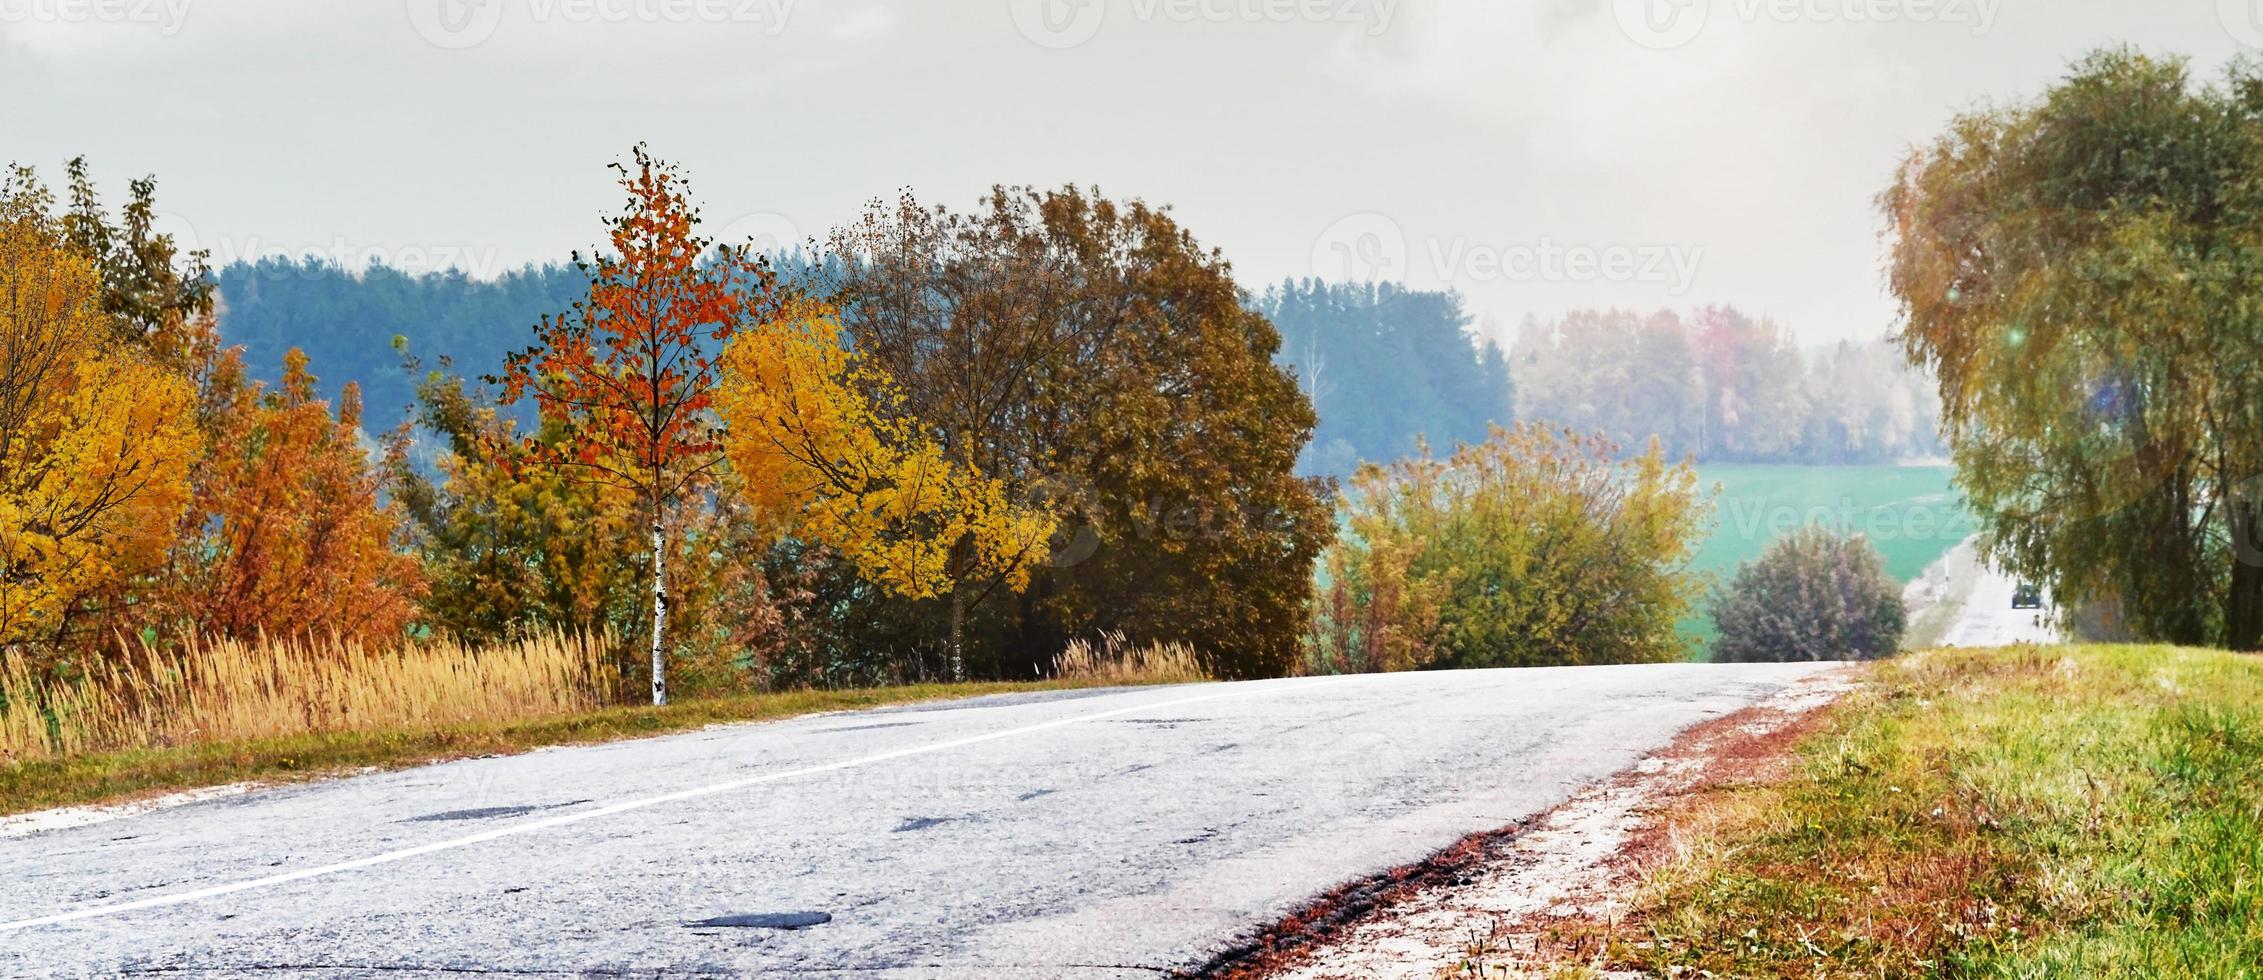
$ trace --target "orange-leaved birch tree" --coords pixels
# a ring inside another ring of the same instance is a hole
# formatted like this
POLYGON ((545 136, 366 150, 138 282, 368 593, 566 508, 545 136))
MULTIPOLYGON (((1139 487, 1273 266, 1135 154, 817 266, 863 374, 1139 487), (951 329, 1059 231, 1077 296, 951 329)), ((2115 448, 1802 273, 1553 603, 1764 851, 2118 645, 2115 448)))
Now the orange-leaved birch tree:
POLYGON ((643 501, 649 520, 653 619, 650 636, 652 703, 667 704, 666 653, 668 594, 666 583, 666 517, 670 507, 708 476, 722 458, 721 433, 711 408, 719 351, 743 325, 760 321, 773 306, 777 283, 765 260, 747 248, 721 246, 695 232, 700 218, 680 169, 653 157, 641 144, 633 150, 633 164, 613 164, 629 201, 610 225, 610 252, 574 261, 590 277, 589 295, 566 314, 544 317, 536 327, 537 344, 508 358, 500 378, 506 403, 533 397, 546 424, 565 436, 554 440, 527 440, 521 448, 525 460, 589 482, 631 490, 643 501))
POLYGON ((1013 501, 1002 481, 948 457, 941 445, 904 411, 904 398, 887 373, 845 344, 837 313, 823 304, 797 300, 786 304, 780 315, 735 339, 723 356, 724 379, 717 395, 718 411, 728 424, 727 451, 751 501, 762 513, 784 517, 797 535, 839 551, 863 576, 891 593, 909 599, 947 598, 952 606, 950 652, 953 680, 965 680, 963 625, 966 609, 1000 588, 1019 593, 1028 586, 1033 565, 1047 557, 1058 518, 1041 508, 1013 501))

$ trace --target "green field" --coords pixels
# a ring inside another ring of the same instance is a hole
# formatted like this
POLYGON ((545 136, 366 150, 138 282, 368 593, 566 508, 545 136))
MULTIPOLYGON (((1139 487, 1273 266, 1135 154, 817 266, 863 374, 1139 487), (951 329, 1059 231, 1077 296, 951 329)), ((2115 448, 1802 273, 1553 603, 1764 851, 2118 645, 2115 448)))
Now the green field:
MULTIPOLYGON (((1952 482, 1953 470, 1947 467, 1903 466, 1855 466, 1835 467, 1718 465, 1699 467, 1701 489, 1709 492, 1719 486, 1715 528, 1695 557, 1694 568, 1725 584, 1741 563, 1757 558, 1771 541, 1806 524, 1820 522, 1866 535, 1882 551, 1889 574, 1905 584, 1977 530, 1952 482)), ((1710 618, 1702 608, 1682 625, 1685 633, 1703 644, 1714 637, 1710 618)))

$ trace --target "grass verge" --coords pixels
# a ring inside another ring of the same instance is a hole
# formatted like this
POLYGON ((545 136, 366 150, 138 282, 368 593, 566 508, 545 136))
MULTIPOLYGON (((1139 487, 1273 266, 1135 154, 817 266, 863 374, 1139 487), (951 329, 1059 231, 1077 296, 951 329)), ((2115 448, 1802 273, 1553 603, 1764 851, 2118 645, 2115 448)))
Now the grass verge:
POLYGON ((2263 660, 2217 652, 2153 648, 2068 647, 1931 652, 1884 664, 1801 747, 1788 779, 1720 785, 1691 797, 1667 818, 1677 854, 1652 874, 1625 920, 1576 928, 1608 943, 1607 965, 1670 977, 2256 977, 2263 965, 2263 660))
POLYGON ((320 732, 159 748, 141 748, 56 757, 0 766, 0 816, 61 806, 126 801, 152 794, 244 782, 296 782, 369 768, 394 769, 448 759, 515 753, 546 746, 591 743, 680 732, 719 723, 772 720, 820 712, 849 710, 998 693, 1071 689, 1107 685, 1082 681, 919 685, 895 688, 793 692, 683 701, 664 708, 619 707, 517 722, 484 722, 412 728, 320 732))

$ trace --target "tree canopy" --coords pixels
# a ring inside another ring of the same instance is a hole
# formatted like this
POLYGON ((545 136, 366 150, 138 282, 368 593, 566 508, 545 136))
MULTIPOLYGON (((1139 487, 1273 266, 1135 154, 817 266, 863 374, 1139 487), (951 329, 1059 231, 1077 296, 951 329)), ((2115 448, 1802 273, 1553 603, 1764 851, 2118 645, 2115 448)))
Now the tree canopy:
POLYGON ((2236 63, 2217 86, 2195 85, 2184 62, 2111 49, 2091 55, 2038 100, 1962 114, 1938 140, 1914 150, 1879 201, 1892 241, 1891 284, 1903 310, 1900 337, 1910 357, 1936 373, 1962 483, 1985 526, 1992 555, 2074 603, 2107 606, 2143 639, 2263 648, 2263 552, 2256 532, 2263 505, 2263 314, 2254 289, 2263 261, 2263 74, 2253 62, 2236 63))

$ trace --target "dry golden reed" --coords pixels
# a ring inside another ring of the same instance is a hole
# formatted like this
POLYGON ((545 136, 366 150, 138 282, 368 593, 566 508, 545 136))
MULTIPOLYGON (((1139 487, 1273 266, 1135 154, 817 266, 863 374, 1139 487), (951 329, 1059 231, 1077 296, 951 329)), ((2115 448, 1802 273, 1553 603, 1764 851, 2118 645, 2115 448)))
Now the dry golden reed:
POLYGON ((1057 662, 1056 675, 1060 680, 1102 684, 1161 684, 1202 682, 1212 679, 1193 647, 1177 642, 1132 646, 1122 633, 1102 633, 1099 647, 1081 638, 1071 640, 1057 662))
POLYGON ((76 681, 51 681, 17 653, 0 657, 0 762, 19 762, 92 752, 222 742, 323 732, 430 728, 454 724, 518 720, 582 712, 604 706, 611 690, 603 637, 549 635, 484 647, 437 641, 375 651, 350 642, 204 641, 175 652, 140 646, 76 681))

